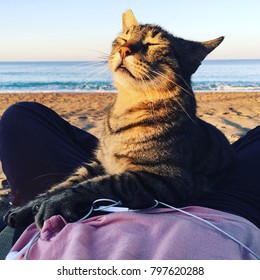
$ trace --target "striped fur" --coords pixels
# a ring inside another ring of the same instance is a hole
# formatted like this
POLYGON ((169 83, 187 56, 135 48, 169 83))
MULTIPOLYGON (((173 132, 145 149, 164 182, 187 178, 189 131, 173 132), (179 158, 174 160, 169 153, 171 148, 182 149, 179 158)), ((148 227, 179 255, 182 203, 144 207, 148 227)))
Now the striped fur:
POLYGON ((207 188, 212 187, 206 178, 217 176, 225 171, 232 162, 232 151, 229 143, 223 134, 213 126, 199 119, 196 115, 196 101, 191 86, 191 77, 207 54, 221 43, 223 37, 202 43, 189 41, 175 37, 158 26, 154 25, 139 25, 131 11, 127 11, 123 16, 123 30, 113 43, 109 63, 118 92, 117 99, 109 110, 105 119, 103 135, 96 153, 96 161, 81 167, 64 182, 52 188, 24 207, 13 210, 6 216, 10 224, 26 223, 25 217, 30 209, 37 205, 36 223, 41 226, 46 219, 55 214, 60 214, 70 221, 79 218, 90 204, 97 198, 109 198, 122 201, 124 205, 131 207, 143 207, 152 204, 154 199, 177 205, 185 205, 188 200, 207 188))

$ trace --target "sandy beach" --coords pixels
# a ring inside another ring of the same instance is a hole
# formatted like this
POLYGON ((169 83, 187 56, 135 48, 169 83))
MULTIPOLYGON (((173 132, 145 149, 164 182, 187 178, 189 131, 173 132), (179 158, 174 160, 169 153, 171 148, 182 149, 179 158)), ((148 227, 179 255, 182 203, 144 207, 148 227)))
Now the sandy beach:
MULTIPOLYGON (((249 130, 260 124, 260 92, 204 92, 202 93, 196 93, 198 108, 198 116, 204 120, 214 125, 222 131, 232 143, 242 136, 249 130)), ((0 116, 2 116, 3 112, 11 105, 17 102, 24 101, 35 101, 43 104, 51 108, 72 124, 92 133, 98 137, 101 129, 101 120, 105 110, 113 101, 117 97, 115 93, 27 93, 13 94, 10 93, 6 94, 0 94, 0 116)), ((1 184, 5 177, 0 166, 0 209, 7 207, 9 189, 4 189, 1 184)))

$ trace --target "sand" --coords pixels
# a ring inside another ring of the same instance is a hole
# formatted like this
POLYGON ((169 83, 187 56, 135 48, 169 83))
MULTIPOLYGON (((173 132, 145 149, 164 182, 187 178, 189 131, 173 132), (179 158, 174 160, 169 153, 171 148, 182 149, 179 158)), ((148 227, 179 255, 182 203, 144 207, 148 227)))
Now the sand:
MULTIPOLYGON (((198 105, 198 116, 204 120, 214 125, 224 133, 231 143, 235 141, 243 135, 249 130, 260 124, 260 92, 216 92, 212 93, 206 92, 204 93, 196 93, 198 105)), ((72 124, 92 133, 98 137, 100 135, 101 123, 101 119, 107 106, 112 103, 117 94, 113 93, 39 93, 13 94, 10 93, 6 94, 0 94, 0 117, 3 113, 10 105, 16 102, 25 101, 34 101, 39 102, 51 108, 72 124)), ((8 200, 9 189, 5 189, 1 187, 1 183, 5 178, 0 165, 0 211, 7 206, 8 200)))

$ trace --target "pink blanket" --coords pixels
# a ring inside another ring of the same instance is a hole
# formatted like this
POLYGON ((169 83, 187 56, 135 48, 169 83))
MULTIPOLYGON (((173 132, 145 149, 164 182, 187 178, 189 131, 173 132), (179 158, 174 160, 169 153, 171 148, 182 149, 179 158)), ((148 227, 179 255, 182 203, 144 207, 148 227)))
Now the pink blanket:
MULTIPOLYGON (((55 216, 46 221, 39 237, 29 251, 27 259, 137 259, 176 259, 180 260, 203 259, 256 259, 256 257, 244 247, 216 229, 186 214, 164 208, 135 212, 113 213, 101 216, 93 217, 81 222, 67 223, 59 216, 55 216)), ((202 207, 186 207, 186 211, 209 221, 241 242, 260 257, 260 230, 247 220, 238 216, 202 207)), ((26 250, 26 245, 38 231, 33 223, 23 234, 11 250, 7 259, 20 259, 24 257, 26 250)))

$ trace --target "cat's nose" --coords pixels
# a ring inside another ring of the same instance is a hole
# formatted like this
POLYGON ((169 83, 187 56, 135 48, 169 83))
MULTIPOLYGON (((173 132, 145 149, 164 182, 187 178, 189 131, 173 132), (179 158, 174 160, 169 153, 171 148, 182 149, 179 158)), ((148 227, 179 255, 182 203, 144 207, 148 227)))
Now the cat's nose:
POLYGON ((121 46, 119 50, 120 54, 123 59, 132 53, 131 49, 127 46, 121 46))

